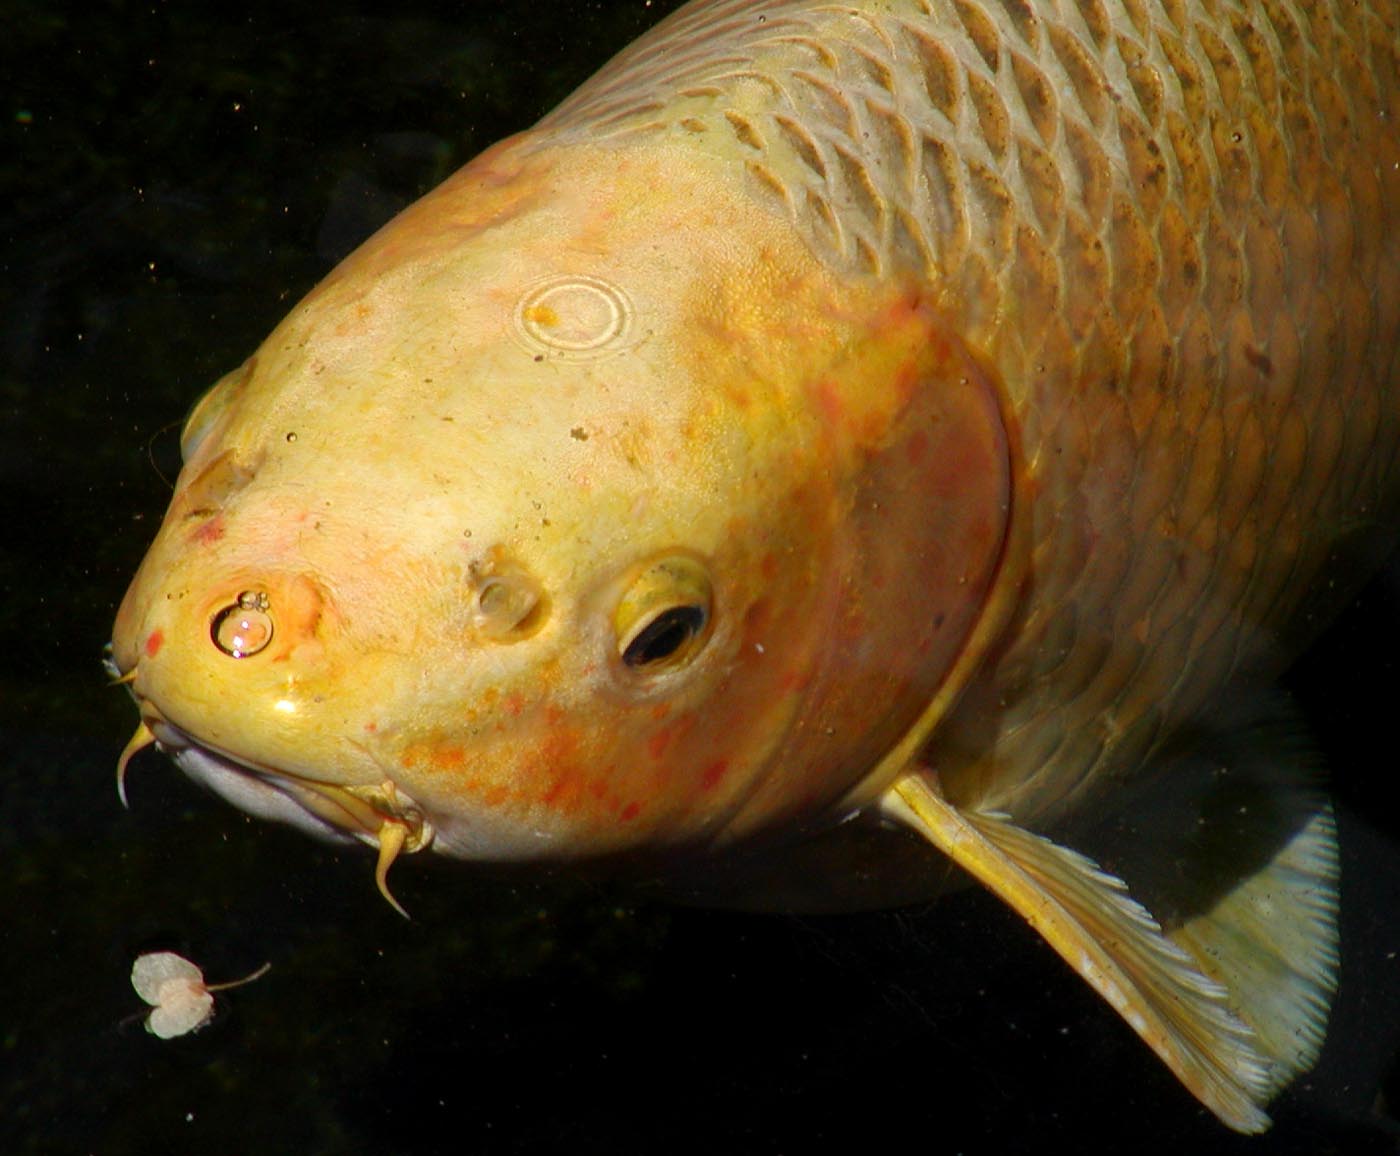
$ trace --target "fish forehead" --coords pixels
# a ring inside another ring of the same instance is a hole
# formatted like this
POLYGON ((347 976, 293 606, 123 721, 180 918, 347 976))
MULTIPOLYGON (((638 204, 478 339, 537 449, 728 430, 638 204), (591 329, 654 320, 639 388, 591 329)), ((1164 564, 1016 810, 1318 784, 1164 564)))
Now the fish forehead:
MULTIPOLYGON (((540 180, 549 188, 553 171, 569 174, 540 208, 477 228, 448 225, 455 208, 447 196, 416 224, 411 214, 359 260, 360 269, 339 273, 298 307, 264 345, 240 390, 235 412, 207 452, 259 457, 260 485, 292 495, 315 493, 371 523, 411 493, 417 508, 460 520, 478 545, 511 536, 523 517, 577 530, 593 521, 598 533, 659 496, 638 486, 640 477, 661 473, 686 494, 686 473, 719 485, 739 454, 751 455, 773 433, 777 397, 734 409, 734 392, 764 394, 761 344, 750 327, 770 298, 763 281, 783 276, 771 244, 760 257, 760 235, 745 249, 743 225, 694 222, 684 236, 659 235, 647 220, 648 198, 664 173, 670 196, 684 198, 688 178, 703 186, 711 177, 662 150, 625 151, 602 164, 592 151, 553 158, 540 180), (611 221, 607 245, 594 236, 599 215, 611 221), (742 302, 731 286, 741 278, 747 287, 742 302)), ((842 320, 814 311, 800 336, 829 347, 845 340, 842 320)), ((693 503, 684 519, 722 516, 713 504, 693 503)), ((467 186, 456 197, 470 213, 478 190, 467 186)), ((772 301, 793 293, 792 274, 771 292, 772 301)))

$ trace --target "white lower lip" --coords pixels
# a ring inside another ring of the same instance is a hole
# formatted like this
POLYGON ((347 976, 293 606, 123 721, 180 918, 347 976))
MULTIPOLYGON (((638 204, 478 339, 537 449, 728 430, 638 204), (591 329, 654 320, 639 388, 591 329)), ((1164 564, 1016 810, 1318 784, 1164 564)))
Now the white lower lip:
POLYGON ((165 722, 158 722, 152 728, 159 745, 189 777, 237 808, 257 818, 283 823, 322 840, 342 844, 359 841, 356 835, 324 821, 304 808, 293 795, 279 785, 278 777, 249 768, 199 745, 182 732, 165 722))

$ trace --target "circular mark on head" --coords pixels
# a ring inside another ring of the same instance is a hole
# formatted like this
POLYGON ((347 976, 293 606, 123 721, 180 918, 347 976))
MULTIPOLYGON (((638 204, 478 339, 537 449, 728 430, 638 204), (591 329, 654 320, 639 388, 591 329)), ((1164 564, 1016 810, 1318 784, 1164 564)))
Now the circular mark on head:
POLYGON ((600 278, 583 275, 562 275, 539 282, 529 288, 518 303, 513 319, 516 333, 531 352, 576 357, 588 357, 614 351, 621 345, 631 325, 633 310, 630 302, 620 288, 600 278))
POLYGON ((266 593, 259 591, 245 591, 238 595, 236 601, 218 612, 211 622, 211 638, 220 651, 233 658, 243 658, 259 653, 270 643, 273 635, 273 621, 269 611, 270 602, 266 593))

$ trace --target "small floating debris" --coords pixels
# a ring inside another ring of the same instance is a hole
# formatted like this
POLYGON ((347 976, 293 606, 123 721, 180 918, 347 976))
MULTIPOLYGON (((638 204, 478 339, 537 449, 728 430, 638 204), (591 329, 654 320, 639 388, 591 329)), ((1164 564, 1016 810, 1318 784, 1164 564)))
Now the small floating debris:
POLYGON ((212 1018, 214 1001, 212 992, 234 988, 257 980, 270 970, 270 963, 266 963, 250 975, 238 980, 217 984, 206 984, 200 968, 180 955, 170 952, 153 952, 139 956, 133 966, 131 976, 132 984, 139 996, 153 1008, 146 1020, 146 1030, 162 1039, 170 1039, 200 1029, 212 1018))

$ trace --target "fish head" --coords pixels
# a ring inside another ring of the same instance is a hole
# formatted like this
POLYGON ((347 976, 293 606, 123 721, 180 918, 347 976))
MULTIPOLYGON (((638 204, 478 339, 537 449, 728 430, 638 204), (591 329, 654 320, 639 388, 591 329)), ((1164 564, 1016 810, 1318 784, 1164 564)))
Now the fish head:
POLYGON ((829 812, 921 716, 957 661, 996 571, 1009 505, 1007 442, 995 393, 928 304, 895 277, 856 283, 818 261, 779 212, 760 210, 733 170, 691 150, 547 147, 527 137, 498 146, 388 225, 314 289, 249 360, 195 406, 181 438, 185 461, 168 514, 117 615, 113 650, 153 736, 188 772, 245 809, 326 836, 380 840, 386 820, 455 857, 504 860, 591 856, 716 843, 829 812))

